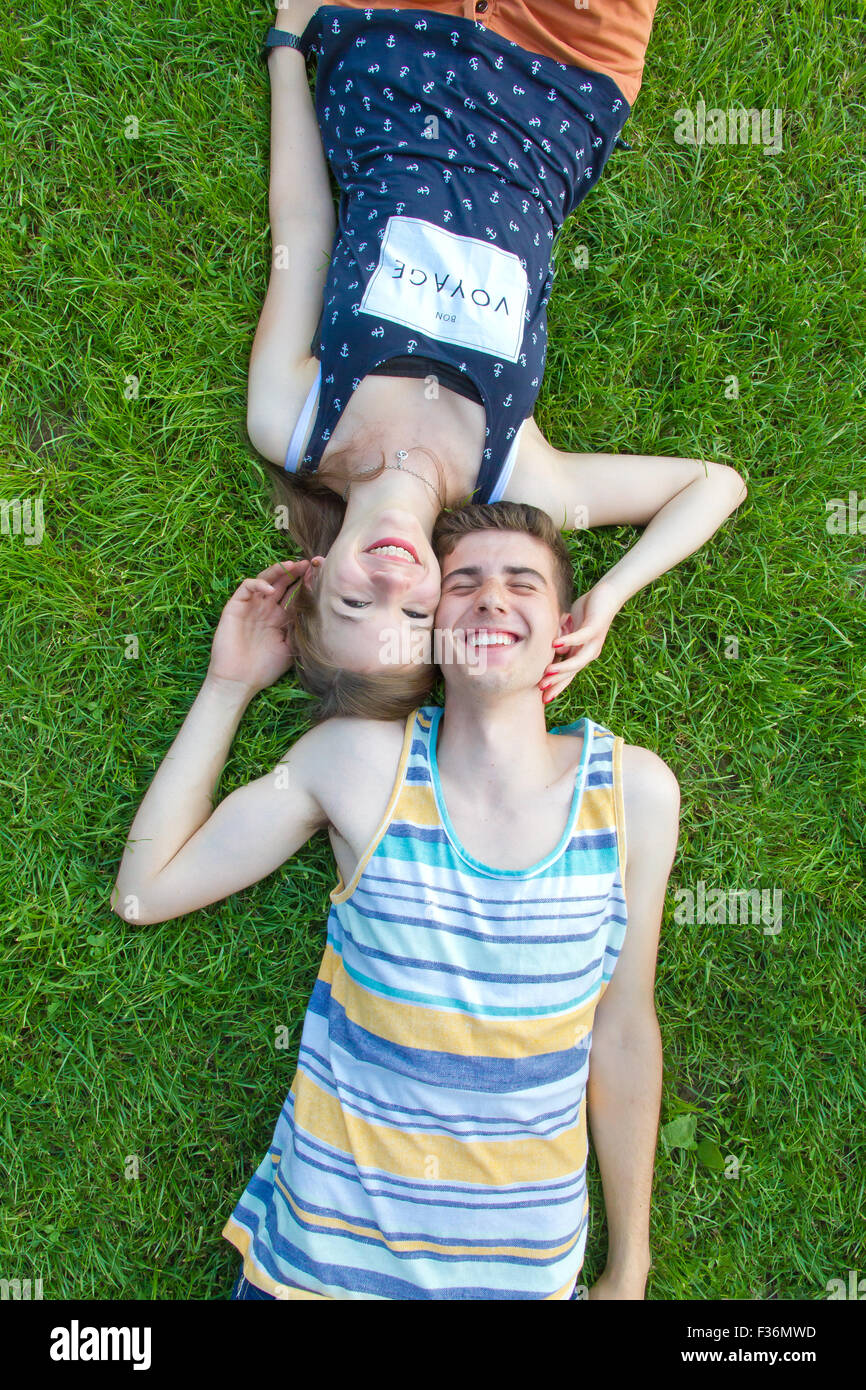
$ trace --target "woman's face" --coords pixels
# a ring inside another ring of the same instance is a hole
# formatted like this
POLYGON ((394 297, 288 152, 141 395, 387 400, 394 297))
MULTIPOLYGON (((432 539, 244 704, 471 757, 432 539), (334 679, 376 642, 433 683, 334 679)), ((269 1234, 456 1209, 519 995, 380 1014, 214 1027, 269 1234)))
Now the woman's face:
POLYGON ((375 672, 387 666, 411 664, 426 640, 420 634, 431 631, 440 592, 440 569, 426 534, 416 518, 403 510, 384 512, 353 530, 344 525, 326 557, 315 557, 305 580, 317 596, 321 639, 332 660, 355 672, 375 672))

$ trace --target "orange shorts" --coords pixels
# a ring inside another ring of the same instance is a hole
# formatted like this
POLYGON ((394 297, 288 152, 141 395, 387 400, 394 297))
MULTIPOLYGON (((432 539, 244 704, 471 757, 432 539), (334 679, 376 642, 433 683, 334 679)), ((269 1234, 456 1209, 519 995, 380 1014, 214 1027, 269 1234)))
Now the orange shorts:
POLYGON ((553 58, 560 62, 604 73, 613 79, 631 107, 640 88, 645 57, 658 0, 584 0, 584 7, 578 7, 574 0, 337 0, 350 8, 424 9, 475 20, 507 40, 513 41, 526 50, 553 58))

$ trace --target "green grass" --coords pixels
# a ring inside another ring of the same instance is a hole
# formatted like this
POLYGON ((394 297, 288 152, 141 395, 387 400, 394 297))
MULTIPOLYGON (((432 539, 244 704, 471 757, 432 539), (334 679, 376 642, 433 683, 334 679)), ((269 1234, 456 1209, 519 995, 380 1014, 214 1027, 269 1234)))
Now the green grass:
MULTIPOLYGON (((266 1149, 293 1070, 304 1010, 321 954, 333 862, 322 836, 274 877, 207 910, 155 927, 122 923, 107 902, 132 817, 200 685, 220 608, 237 583, 281 554, 260 466, 245 439, 245 369, 267 275, 268 86, 255 54, 270 13, 240 5, 78 3, 51 11, 26 0, 13 5, 2 39, 7 215, 0 237, 4 297, 0 496, 44 499, 43 543, 2 535, 3 608, 2 935, 3 1165, 9 1175, 0 1226, 3 1277, 43 1278, 45 1297, 226 1298, 238 1261, 218 1232, 266 1149), (140 658, 124 659, 125 634, 138 635, 140 658), (285 1024, 293 1046, 275 1049, 275 1029, 285 1024), (138 117, 138 139, 125 138, 126 117, 138 117)), ((558 447, 721 458, 748 477, 750 498, 712 543, 626 605, 602 653, 555 706, 557 723, 588 714, 666 758, 683 786, 682 834, 662 931, 657 999, 665 1053, 664 1127, 683 1113, 697 1116, 693 1142, 710 1141, 743 1164, 736 1180, 703 1163, 697 1149, 658 1147, 652 1221, 651 1299, 824 1298, 827 1280, 864 1267, 862 822, 864 536, 827 534, 826 501, 866 487, 863 466, 862 66, 856 1, 704 6, 661 0, 643 89, 622 150, 558 239, 548 367, 536 418, 558 447), (675 144, 674 111, 697 103, 784 109, 783 152, 675 144), (783 893, 783 930, 676 923, 674 888, 777 888, 783 893), (586 244, 590 265, 577 271, 569 252, 586 244), (725 398, 728 376, 739 377, 739 399, 725 398)), ((221 785, 224 793, 268 768, 308 723, 308 698, 289 679, 259 696, 246 716, 221 785)), ((635 538, 626 528, 577 536, 571 544, 583 587, 595 580, 635 538)), ((605 1252, 601 1188, 593 1168, 587 1279, 600 1272, 605 1252)))

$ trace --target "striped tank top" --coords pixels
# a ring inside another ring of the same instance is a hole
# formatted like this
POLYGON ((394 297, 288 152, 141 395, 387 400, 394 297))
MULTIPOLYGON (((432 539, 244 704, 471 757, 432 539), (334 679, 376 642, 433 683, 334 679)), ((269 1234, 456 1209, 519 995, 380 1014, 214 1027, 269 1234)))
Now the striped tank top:
POLYGON ((389 807, 350 881, 332 891, 325 952, 304 1022, 297 1069, 267 1152, 221 1233, 242 1253, 247 1280, 277 1298, 398 1299, 570 1299, 583 1261, 588 1219, 586 1093, 594 1013, 615 967, 626 929, 622 739, 588 718, 553 732, 583 738, 567 824, 557 846, 530 869, 496 870, 472 858, 456 836, 443 799, 435 751, 442 710, 430 705, 409 717, 389 807))

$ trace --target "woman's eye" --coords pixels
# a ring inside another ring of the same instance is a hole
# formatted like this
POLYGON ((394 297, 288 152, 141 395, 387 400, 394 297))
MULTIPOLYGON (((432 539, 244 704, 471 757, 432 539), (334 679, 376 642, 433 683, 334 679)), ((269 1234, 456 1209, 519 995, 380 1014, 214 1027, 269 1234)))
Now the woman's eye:
POLYGON ((342 598, 342 602, 348 606, 355 608, 362 608, 368 606, 367 602, 346 598, 342 598))
POLYGON ((430 616, 428 614, 420 612, 414 612, 410 610, 404 610, 404 614, 410 618, 425 620, 430 616))

